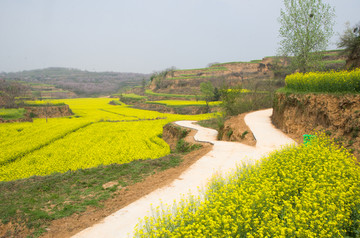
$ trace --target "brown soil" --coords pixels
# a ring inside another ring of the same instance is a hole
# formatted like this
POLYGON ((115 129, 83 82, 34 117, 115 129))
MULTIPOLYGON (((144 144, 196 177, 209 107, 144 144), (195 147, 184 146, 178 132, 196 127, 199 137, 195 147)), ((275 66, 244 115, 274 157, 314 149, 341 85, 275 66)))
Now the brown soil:
MULTIPOLYGON (((190 152, 183 157, 183 162, 177 167, 162 171, 148 177, 142 182, 120 189, 113 198, 107 200, 102 208, 93 207, 89 207, 86 212, 79 214, 75 214, 71 216, 53 221, 47 229, 48 232, 41 237, 45 238, 70 237, 84 229, 97 223, 107 216, 111 215, 111 214, 133 202, 157 189, 167 185, 177 178, 186 170, 199 159, 210 151, 212 147, 212 145, 206 143, 202 143, 203 147, 198 150, 190 152)), ((185 140, 189 142, 194 142, 193 136, 197 132, 193 130, 188 134, 185 140)), ((176 137, 166 142, 170 143, 175 143, 176 137)))
POLYGON ((272 59, 268 58, 264 58, 260 63, 233 63, 221 64, 224 70, 216 70, 218 66, 215 65, 208 68, 203 69, 183 70, 169 71, 165 78, 160 80, 156 79, 152 81, 149 87, 155 92, 161 93, 178 94, 194 94, 199 93, 199 86, 204 80, 209 81, 216 87, 220 87, 225 83, 226 85, 233 86, 237 85, 244 80, 251 79, 251 80, 258 79, 262 81, 268 79, 273 78, 274 74, 272 70, 272 59), (215 70, 213 70, 214 66, 215 70))
POLYGON ((278 93, 275 99, 274 109, 272 117, 273 124, 299 143, 303 141, 303 134, 311 134, 315 131, 323 131, 329 135, 340 144, 352 151, 359 161, 360 157, 360 95, 341 95, 311 94, 293 94, 289 95, 278 93))
POLYGON ((60 106, 39 107, 25 107, 26 113, 24 118, 11 120, 5 120, 1 118, 0 119, 0 123, 4 123, 25 122, 33 122, 33 120, 31 116, 32 113, 33 117, 40 118, 52 118, 70 116, 74 114, 72 112, 68 105, 62 105, 60 106))
POLYGON ((223 133, 222 140, 227 141, 235 141, 240 142, 247 145, 254 146, 256 145, 256 141, 251 130, 250 129, 246 124, 244 120, 244 116, 245 117, 247 113, 243 113, 236 116, 234 116, 227 120, 226 121, 224 125, 224 129, 223 133))
POLYGON ((45 107, 47 106, 41 107, 25 107, 27 114, 31 114, 31 113, 35 115, 35 117, 40 118, 47 118, 45 117, 52 118, 69 116, 73 115, 68 105, 62 105, 60 106, 53 106, 45 107))

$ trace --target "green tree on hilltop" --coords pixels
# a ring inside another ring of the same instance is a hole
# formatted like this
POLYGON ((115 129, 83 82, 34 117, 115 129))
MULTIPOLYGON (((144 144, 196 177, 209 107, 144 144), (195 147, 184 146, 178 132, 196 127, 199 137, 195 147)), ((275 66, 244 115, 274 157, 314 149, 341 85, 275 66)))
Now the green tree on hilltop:
POLYGON ((279 21, 281 25, 279 32, 281 38, 279 52, 282 56, 293 56, 291 63, 292 68, 301 72, 305 72, 316 69, 320 66, 320 61, 322 58, 322 51, 326 50, 329 40, 333 33, 333 29, 335 13, 334 8, 320 0, 284 0, 284 9, 281 10, 279 21))

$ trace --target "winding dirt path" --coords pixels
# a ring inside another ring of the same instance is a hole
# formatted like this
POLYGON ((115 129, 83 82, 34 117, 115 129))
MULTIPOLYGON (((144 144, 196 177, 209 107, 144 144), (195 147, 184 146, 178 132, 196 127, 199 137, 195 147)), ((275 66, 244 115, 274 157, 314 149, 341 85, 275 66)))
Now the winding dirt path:
POLYGON ((237 164, 251 164, 273 150, 281 148, 283 145, 296 143, 295 142, 273 126, 270 120, 272 109, 267 109, 246 114, 245 121, 252 131, 257 141, 256 147, 249 146, 235 142, 216 141, 217 131, 199 126, 190 121, 179 121, 175 123, 181 126, 195 129, 198 131, 194 137, 196 141, 209 142, 213 144, 213 150, 208 153, 200 159, 171 184, 162 188, 156 190, 107 217, 100 223, 88 228, 73 236, 75 238, 95 238, 104 237, 108 238, 115 237, 130 237, 135 226, 140 218, 151 215, 151 207, 155 208, 163 204, 171 204, 176 200, 180 200, 182 196, 189 193, 196 194, 199 192, 199 188, 203 188, 211 179, 216 174, 222 174, 230 172, 235 168, 237 164))

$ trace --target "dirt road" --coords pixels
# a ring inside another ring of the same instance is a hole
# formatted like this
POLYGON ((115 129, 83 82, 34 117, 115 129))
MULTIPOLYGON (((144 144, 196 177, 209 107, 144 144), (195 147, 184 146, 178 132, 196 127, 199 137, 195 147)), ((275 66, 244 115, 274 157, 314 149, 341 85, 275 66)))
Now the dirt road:
POLYGON ((190 121, 180 121, 175 123, 181 126, 195 129, 199 132, 195 135, 194 140, 212 143, 214 145, 213 150, 201 158, 186 171, 181 176, 168 186, 159 189, 140 199, 107 217, 101 222, 76 234, 73 238, 126 237, 132 237, 132 231, 140 218, 151 215, 151 207, 155 208, 163 204, 171 204, 176 200, 180 200, 182 196, 190 193, 195 194, 199 193, 199 188, 203 188, 211 179, 216 174, 222 174, 227 173, 237 167, 235 165, 245 163, 250 165, 271 151, 277 149, 286 144, 292 144, 296 142, 289 138, 271 124, 270 117, 272 113, 272 109, 267 109, 246 114, 245 121, 252 131, 257 141, 256 147, 249 146, 235 142, 216 141, 217 131, 199 126, 194 124, 190 121))

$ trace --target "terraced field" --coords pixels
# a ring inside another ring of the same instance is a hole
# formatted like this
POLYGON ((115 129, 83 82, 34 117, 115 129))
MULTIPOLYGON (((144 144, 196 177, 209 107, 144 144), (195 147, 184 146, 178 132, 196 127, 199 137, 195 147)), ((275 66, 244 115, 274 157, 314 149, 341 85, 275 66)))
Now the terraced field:
POLYGON ((50 118, 47 123, 45 119, 35 119, 33 123, 29 122, 23 123, 8 123, 0 124, 0 147, 2 152, 0 156, 0 181, 9 181, 29 177, 35 175, 47 175, 57 172, 63 172, 116 163, 120 164, 139 159, 157 158, 170 154, 170 147, 161 139, 162 127, 167 123, 177 120, 195 120, 207 118, 212 115, 198 115, 194 116, 167 114, 131 108, 124 104, 118 105, 110 105, 109 102, 114 99, 104 98, 70 99, 61 101, 69 105, 73 112, 73 116, 61 118, 50 118))

